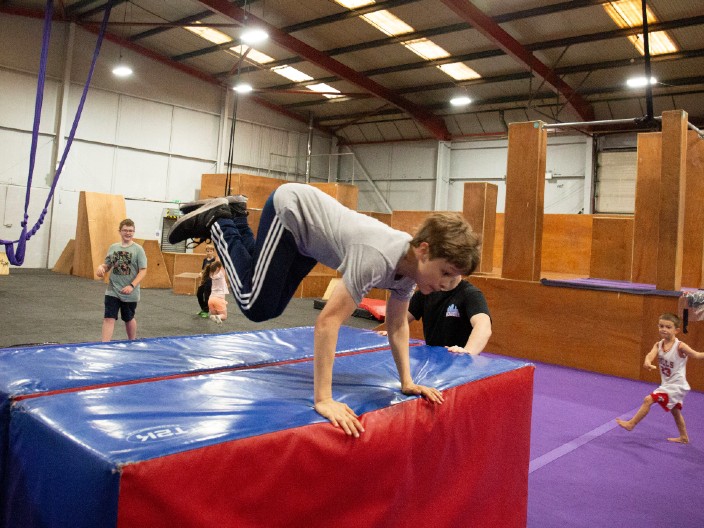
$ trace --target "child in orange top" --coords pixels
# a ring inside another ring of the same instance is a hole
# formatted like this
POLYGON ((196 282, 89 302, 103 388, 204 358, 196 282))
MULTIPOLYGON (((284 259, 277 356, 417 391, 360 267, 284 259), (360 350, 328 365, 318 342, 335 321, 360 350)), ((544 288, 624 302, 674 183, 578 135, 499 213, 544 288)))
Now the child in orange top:
POLYGON ((208 300, 209 318, 219 324, 227 318, 227 302, 224 298, 229 292, 223 268, 221 262, 215 261, 206 268, 212 282, 210 296, 208 300))
POLYGON ((667 438, 670 442, 688 443, 689 440, 684 419, 681 412, 683 400, 690 387, 686 379, 686 363, 688 358, 704 359, 704 352, 698 352, 676 338, 681 324, 680 318, 672 313, 665 313, 660 316, 658 324, 659 332, 662 339, 655 344, 644 360, 644 368, 654 370, 658 368, 651 363, 657 356, 661 375, 661 385, 652 393, 646 396, 640 408, 628 422, 617 418, 616 423, 630 432, 648 414, 651 404, 658 402, 666 412, 671 411, 680 434, 679 437, 667 438))

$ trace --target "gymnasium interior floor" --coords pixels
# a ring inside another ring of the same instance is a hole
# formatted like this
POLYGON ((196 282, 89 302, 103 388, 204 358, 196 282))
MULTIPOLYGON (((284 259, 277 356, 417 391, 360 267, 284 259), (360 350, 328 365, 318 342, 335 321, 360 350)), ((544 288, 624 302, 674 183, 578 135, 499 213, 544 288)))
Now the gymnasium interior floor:
MULTIPOLYGON (((666 437, 677 435, 674 419, 656 406, 634 431, 628 433, 614 424, 615 417, 630 417, 647 394, 656 387, 651 384, 537 363, 535 376, 529 480, 528 528, 596 527, 653 528, 661 526, 691 528, 704 526, 704 493, 701 476, 704 472, 704 393, 691 392, 687 397, 683 411, 691 441, 687 446, 667 442, 666 437)), ((101 282, 57 274, 47 270, 12 268, 10 276, 0 276, 0 348, 19 344, 53 342, 63 343, 97 341, 100 337, 104 286, 101 282)), ((312 325, 320 311, 314 309, 312 299, 294 299, 281 317, 266 323, 250 323, 232 303, 229 317, 221 326, 196 316, 198 306, 195 297, 173 295, 171 290, 143 290, 137 314, 139 337, 187 335, 312 325)), ((376 321, 352 317, 345 324, 361 328, 374 328, 376 321)), ((117 322, 114 339, 125 339, 124 326, 117 322)), ((501 412, 488 402, 487 412, 501 412)))

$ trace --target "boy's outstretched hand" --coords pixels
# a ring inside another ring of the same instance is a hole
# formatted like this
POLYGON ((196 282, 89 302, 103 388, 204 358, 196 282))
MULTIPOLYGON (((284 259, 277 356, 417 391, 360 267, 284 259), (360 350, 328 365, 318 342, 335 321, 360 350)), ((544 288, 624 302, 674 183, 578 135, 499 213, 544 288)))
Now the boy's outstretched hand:
POLYGON ((332 399, 327 399, 314 404, 314 410, 330 421, 336 427, 341 427, 346 434, 358 438, 364 429, 355 412, 347 405, 336 401, 332 399))
POLYGON ((415 384, 410 384, 402 388, 402 393, 406 395, 419 395, 425 398, 431 402, 441 404, 444 400, 440 391, 434 388, 415 384))

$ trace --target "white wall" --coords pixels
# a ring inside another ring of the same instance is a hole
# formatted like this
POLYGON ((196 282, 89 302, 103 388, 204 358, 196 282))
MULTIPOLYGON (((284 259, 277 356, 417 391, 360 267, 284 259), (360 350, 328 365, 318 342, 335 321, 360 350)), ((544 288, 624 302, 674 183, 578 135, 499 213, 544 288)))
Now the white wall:
MULTIPOLYGON (((136 221, 138 238, 154 238, 161 225, 161 211, 175 201, 187 201, 197 197, 202 173, 218 172, 227 158, 231 119, 222 124, 222 112, 231 114, 233 101, 225 89, 123 49, 123 60, 131 64, 135 74, 127 79, 116 79, 110 72, 121 50, 109 41, 104 42, 76 134, 48 214, 38 233, 28 242, 24 267, 52 267, 67 243, 75 234, 79 192, 88 191, 124 195, 128 215, 136 221)), ((5 14, 0 19, 0 203, 0 239, 15 240, 20 235, 28 176, 43 21, 5 14)), ((57 138, 68 136, 80 99, 96 42, 96 35, 62 23, 53 25, 35 167, 32 180, 29 225, 31 229, 43 208, 53 177, 57 138), (63 83, 67 63, 69 80, 63 83)), ((234 155, 235 170, 299 180, 304 174, 309 125, 285 117, 242 97, 238 102, 234 155), (273 160, 286 160, 283 172, 272 171, 273 160)), ((332 140, 316 131, 313 137, 313 153, 329 154, 332 140)))
MULTIPOLYGON (((379 191, 394 209, 430 210, 434 208, 437 176, 437 143, 400 143, 388 145, 360 145, 352 148, 360 167, 374 180, 379 191)), ((552 137, 548 140, 546 169, 552 176, 545 184, 545 213, 577 213, 584 208, 585 192, 589 193, 589 185, 585 185, 586 162, 591 153, 591 145, 581 136, 569 137, 552 137)), ((450 164, 448 172, 449 186, 447 197, 447 210, 462 210, 464 183, 470 181, 483 181, 496 184, 498 188, 497 212, 504 212, 507 153, 507 140, 457 141, 451 145, 450 164)), ((370 185, 360 184, 360 209, 384 211, 383 204, 370 185)), ((355 179, 362 179, 358 168, 355 179)))
MULTIPOLYGON (((218 172, 229 151, 230 120, 223 121, 221 114, 233 112, 232 92, 123 49, 123 59, 131 63, 136 75, 125 80, 116 79, 110 72, 119 55, 119 47, 105 41, 77 133, 45 223, 28 245, 25 267, 52 267, 69 239, 74 237, 79 193, 83 190, 124 195, 128 214, 136 221, 139 238, 154 238, 161 225, 161 210, 174 202, 197 198, 202 173, 218 172)), ((391 209, 433 210, 436 204, 447 204, 447 210, 461 210, 465 181, 488 181, 499 186, 498 211, 504 211, 507 140, 455 141, 439 159, 439 143, 434 141, 344 147, 339 154, 332 138, 317 131, 313 133, 310 181, 350 181, 360 186, 359 210, 385 211, 391 209), (436 188, 445 195, 436 197, 436 188)), ((42 21, 4 14, 0 23, 0 239, 16 239, 20 232, 28 170, 42 27, 42 21)), ((53 173, 54 149, 61 129, 68 136, 95 45, 95 35, 57 22, 53 30, 29 216, 31 228, 44 206, 53 173), (64 83, 65 64, 69 64, 69 82, 64 83)), ((234 157, 235 170, 301 181, 305 178, 308 123, 291 120, 242 96, 237 104, 234 157)), ((584 174, 591 171, 591 143, 582 136, 548 138, 547 169, 553 176, 545 185, 545 213, 578 213, 589 201, 590 179, 584 174)))

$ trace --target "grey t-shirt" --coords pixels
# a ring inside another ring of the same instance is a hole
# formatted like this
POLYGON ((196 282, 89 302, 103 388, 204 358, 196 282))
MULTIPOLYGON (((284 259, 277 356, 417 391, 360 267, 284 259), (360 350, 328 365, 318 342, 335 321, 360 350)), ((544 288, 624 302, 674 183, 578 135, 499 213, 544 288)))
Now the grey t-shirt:
POLYGON ((315 187, 303 184, 289 183, 277 188, 274 197, 274 205, 281 222, 292 234, 301 253, 341 272, 344 283, 357 304, 372 287, 389 289, 392 296, 401 300, 409 300, 416 285, 409 277, 396 277, 396 269, 399 262, 406 254, 410 246, 411 235, 396 230, 369 216, 352 211, 315 187))
POLYGON ((119 243, 112 244, 109 249, 105 259, 105 264, 112 269, 106 292, 106 295, 117 297, 124 302, 138 302, 140 298, 140 288, 138 284, 130 294, 125 295, 119 292, 126 286, 129 285, 136 276, 141 268, 147 268, 147 258, 142 246, 134 242, 125 248, 119 243))

